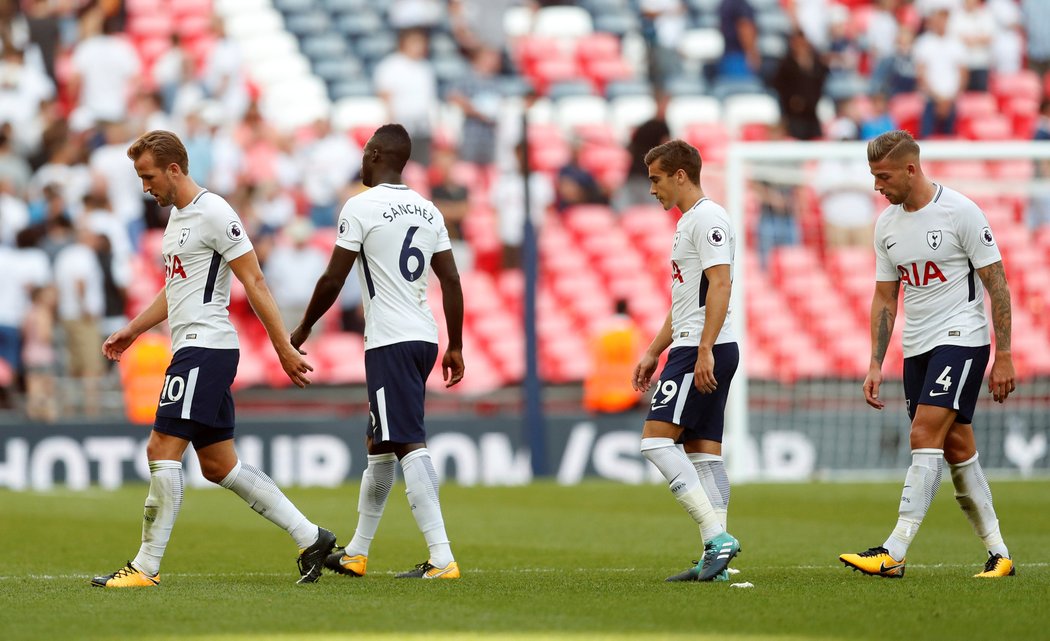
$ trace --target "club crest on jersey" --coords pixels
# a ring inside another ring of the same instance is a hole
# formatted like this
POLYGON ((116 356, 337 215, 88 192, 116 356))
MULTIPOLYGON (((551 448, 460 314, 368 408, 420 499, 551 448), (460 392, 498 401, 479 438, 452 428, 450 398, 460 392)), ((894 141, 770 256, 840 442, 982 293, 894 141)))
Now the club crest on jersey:
POLYGON ((981 241, 984 245, 989 246, 995 245, 995 241, 990 228, 986 226, 982 229, 981 234, 981 241))
POLYGON ((245 237, 245 233, 241 225, 238 221, 231 221, 228 225, 226 232, 229 239, 235 242, 242 240, 245 237))
POLYGON ((727 235, 726 231, 719 227, 713 227, 708 233, 708 239, 710 244, 714 246, 722 246, 726 243, 727 235))
POLYGON ((927 232, 927 241, 929 246, 934 250, 938 249, 942 242, 942 230, 933 230, 927 232))
POLYGON ((349 230, 349 225, 347 219, 341 218, 338 224, 338 237, 345 237, 349 230))
POLYGON ((185 243, 189 236, 190 232, 190 228, 181 228, 179 236, 178 243, 181 248, 185 243))

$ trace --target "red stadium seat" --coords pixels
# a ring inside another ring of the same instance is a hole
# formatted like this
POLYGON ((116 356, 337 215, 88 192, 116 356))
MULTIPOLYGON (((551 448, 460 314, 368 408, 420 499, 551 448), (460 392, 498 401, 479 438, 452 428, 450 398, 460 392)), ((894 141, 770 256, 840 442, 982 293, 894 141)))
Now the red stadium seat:
POLYGON ((1013 138, 1013 123, 1009 118, 996 114, 981 116, 970 121, 968 127, 969 137, 976 140, 1008 140, 1013 138))
POLYGON ((993 74, 990 79, 990 91, 998 100, 1001 107, 1018 98, 1037 101, 1041 99, 1043 92, 1038 75, 1032 70, 1022 70, 1015 74, 993 74))
POLYGON ((888 102, 888 110, 893 120, 902 128, 914 134, 918 133, 920 118, 925 106, 926 99, 922 94, 914 92, 895 96, 888 102))

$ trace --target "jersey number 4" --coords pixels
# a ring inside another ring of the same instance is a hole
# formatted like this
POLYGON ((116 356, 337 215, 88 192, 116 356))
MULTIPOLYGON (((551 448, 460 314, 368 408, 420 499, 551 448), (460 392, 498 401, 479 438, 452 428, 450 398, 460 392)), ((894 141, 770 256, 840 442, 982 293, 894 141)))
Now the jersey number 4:
POLYGON ((418 248, 411 245, 413 238, 419 227, 413 226, 409 228, 403 243, 399 259, 399 266, 401 274, 407 281, 412 282, 416 281, 424 272, 426 268, 425 260, 423 252, 418 248), (411 259, 414 259, 415 265, 411 266, 411 259))

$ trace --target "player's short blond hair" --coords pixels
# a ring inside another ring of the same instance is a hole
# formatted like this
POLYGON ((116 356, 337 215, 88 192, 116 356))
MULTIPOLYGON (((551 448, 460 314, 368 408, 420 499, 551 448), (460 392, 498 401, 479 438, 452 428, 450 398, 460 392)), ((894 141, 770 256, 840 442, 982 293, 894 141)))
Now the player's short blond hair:
POLYGON ((188 164, 188 154, 181 140, 172 132, 161 130, 153 130, 143 134, 127 149, 127 155, 131 160, 136 161, 145 153, 153 154, 154 162, 158 167, 165 168, 172 163, 177 164, 184 175, 189 175, 188 164))
POLYGON ((660 166, 668 175, 673 174, 680 169, 685 171, 686 175, 693 184, 699 185, 702 162, 699 152, 696 148, 681 140, 674 139, 652 148, 645 154, 644 161, 647 167, 660 160, 660 166))
POLYGON ((884 133, 869 142, 867 148, 868 162, 873 163, 882 161, 888 158, 896 160, 908 156, 918 158, 920 151, 918 144, 909 132, 902 130, 897 130, 884 133))

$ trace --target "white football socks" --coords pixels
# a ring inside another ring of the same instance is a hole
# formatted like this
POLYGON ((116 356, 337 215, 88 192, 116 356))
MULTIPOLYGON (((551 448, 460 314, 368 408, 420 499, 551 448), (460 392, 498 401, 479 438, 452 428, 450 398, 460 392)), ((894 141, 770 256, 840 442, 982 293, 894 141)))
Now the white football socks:
POLYGON ((359 555, 368 555, 370 546, 382 517, 387 499, 394 481, 397 458, 392 452, 387 454, 368 455, 368 464, 363 474, 359 495, 358 512, 359 516, 356 530, 351 541, 345 548, 345 554, 350 556, 359 555))
POLYGON ((955 498, 978 536, 991 554, 998 554, 1009 559, 1009 552, 1000 533, 999 523, 994 509, 991 490, 976 453, 973 457, 962 463, 950 465, 950 473, 955 489, 955 498))
POLYGON ((898 561, 904 560, 908 548, 916 535, 940 484, 943 467, 943 449, 930 448, 912 449, 913 461, 907 472, 899 507, 899 518, 896 526, 884 544, 891 557, 898 561))
POLYGON ((270 477, 253 466, 238 461, 231 471, 220 483, 222 487, 231 490, 247 502, 252 509, 289 533, 293 538, 300 549, 308 547, 317 541, 319 532, 318 527, 307 519, 282 492, 270 477))
POLYGON ((715 512, 707 495, 702 486, 696 470, 683 451, 677 447, 671 438, 642 438, 641 443, 641 453, 656 466, 668 482, 672 495, 700 527, 701 537, 706 542, 725 531, 718 516, 715 512))
POLYGON ((727 513, 730 496, 730 486, 722 455, 702 453, 688 453, 687 457, 693 465, 696 470, 702 485, 724 529, 727 524, 727 513))
POLYGON ((406 485, 406 494, 414 517, 427 543, 430 555, 429 562, 439 568, 447 567, 454 559, 446 532, 439 500, 437 475, 427 449, 421 448, 406 455, 400 460, 406 485))
POLYGON ((161 562, 183 499, 184 491, 184 479, 181 461, 167 460, 149 461, 150 477, 150 486, 144 509, 141 547, 133 562, 134 566, 146 574, 153 576, 158 575, 161 562))

